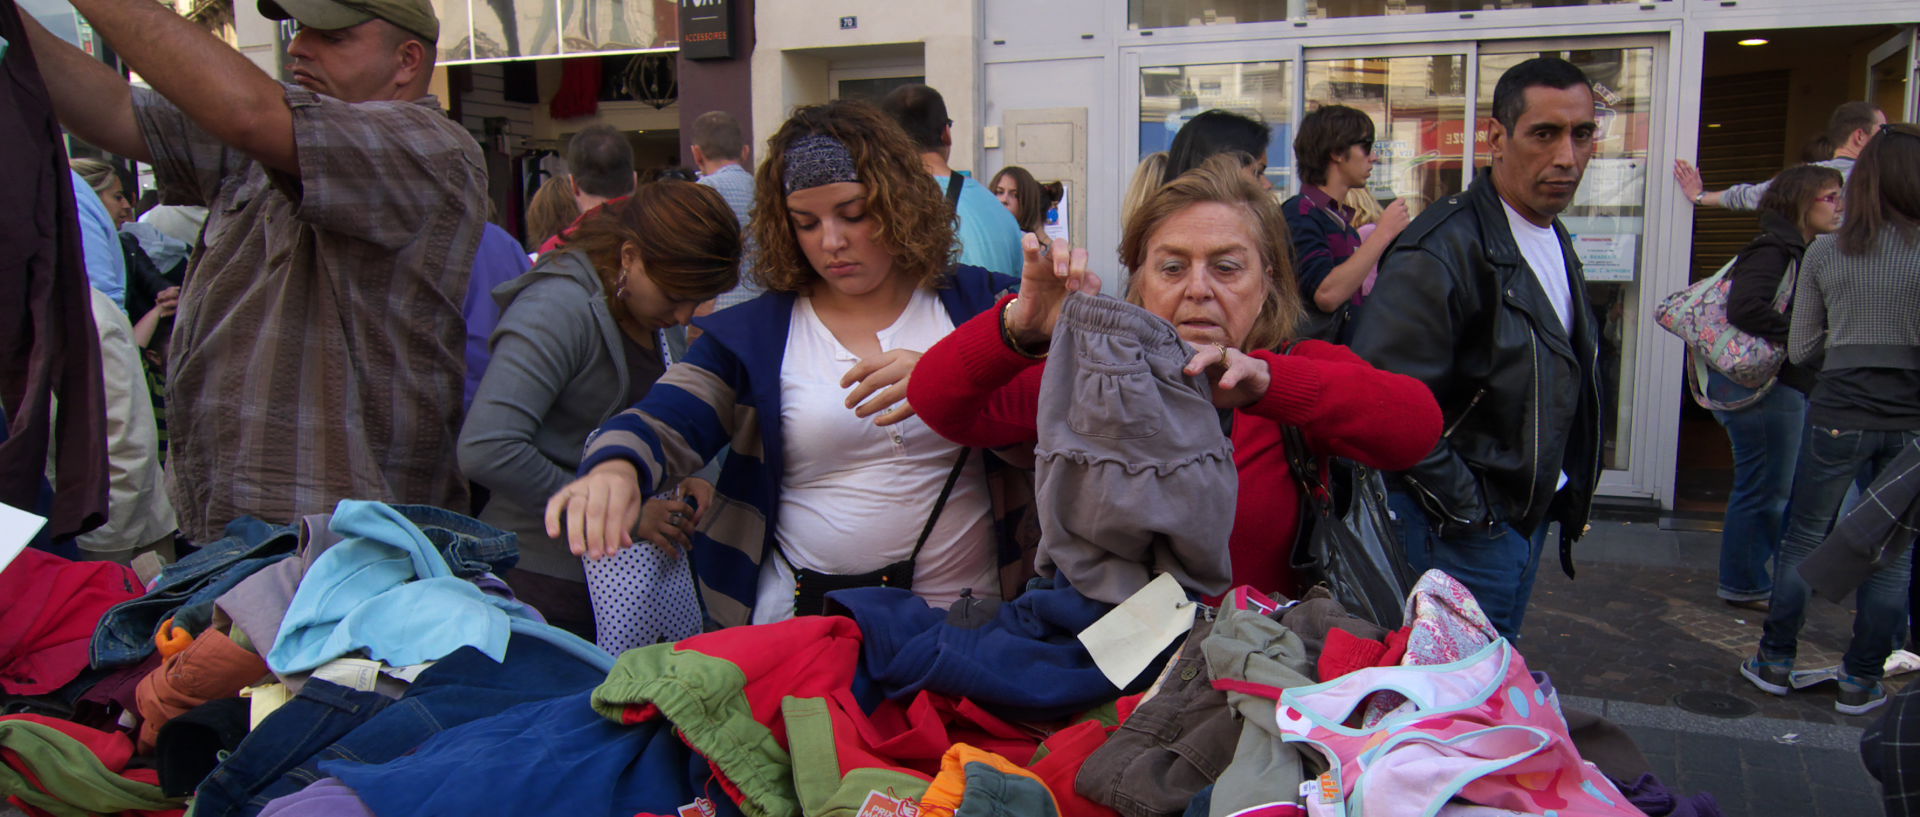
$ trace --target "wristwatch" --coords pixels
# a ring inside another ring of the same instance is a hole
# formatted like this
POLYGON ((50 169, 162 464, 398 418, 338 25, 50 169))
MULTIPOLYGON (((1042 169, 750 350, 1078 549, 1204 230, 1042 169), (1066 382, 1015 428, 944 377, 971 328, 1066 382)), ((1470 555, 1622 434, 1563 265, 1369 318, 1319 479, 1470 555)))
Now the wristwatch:
POLYGON ((1695 194, 1693 198, 1693 202, 1696 206, 1700 206, 1704 204, 1705 189, 1695 194))

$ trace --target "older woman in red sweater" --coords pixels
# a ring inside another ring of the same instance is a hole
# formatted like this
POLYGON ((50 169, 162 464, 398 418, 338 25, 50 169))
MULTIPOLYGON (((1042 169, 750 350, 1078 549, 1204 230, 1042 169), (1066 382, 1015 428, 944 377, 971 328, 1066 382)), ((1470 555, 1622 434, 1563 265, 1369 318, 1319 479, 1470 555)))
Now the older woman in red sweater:
MULTIPOLYGON (((1301 502, 1283 445, 1282 426, 1298 426, 1316 457, 1340 456, 1387 471, 1409 469, 1433 449, 1441 433, 1442 416, 1428 388, 1410 377, 1377 370, 1344 347, 1292 336, 1302 308, 1292 274, 1288 230, 1278 204, 1231 161, 1215 160, 1159 188, 1128 220, 1119 253, 1130 273, 1127 299, 1168 320, 1196 351, 1186 371, 1208 374, 1217 406, 1236 410, 1231 436, 1240 485, 1230 546, 1234 583, 1297 595, 1289 564, 1301 502)), ((962 325, 925 353, 908 385, 910 403, 929 426, 954 442, 993 449, 1033 446, 1044 352, 1068 291, 1099 291, 1099 279, 1087 272, 1087 251, 1056 243, 1046 258, 1028 236, 1021 293, 962 325)))

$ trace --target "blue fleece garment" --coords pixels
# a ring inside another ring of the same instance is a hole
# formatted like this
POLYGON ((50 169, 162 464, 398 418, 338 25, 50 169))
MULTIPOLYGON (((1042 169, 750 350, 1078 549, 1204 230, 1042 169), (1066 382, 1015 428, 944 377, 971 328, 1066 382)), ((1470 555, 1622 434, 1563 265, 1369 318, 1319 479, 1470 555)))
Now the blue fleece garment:
POLYGON ((665 718, 628 726, 614 723, 592 710, 591 691, 524 705, 439 733, 410 754, 376 766, 344 760, 324 760, 319 768, 352 788, 375 814, 462 817, 477 814, 547 814, 583 817, 602 815, 674 815, 698 797, 707 797, 720 817, 736 817, 741 813, 720 788, 708 764, 681 741, 665 718))
POLYGON ((496 661, 503 659, 509 638, 509 614, 470 582, 456 577, 440 552, 416 526, 385 503, 342 500, 333 513, 328 527, 343 539, 320 555, 303 577, 267 658, 270 666, 281 675, 308 670, 362 649, 373 659, 401 666, 439 659, 464 646, 474 646, 496 661))
MULTIPOLYGON (((862 665, 891 699, 909 698, 923 689, 968 699, 1000 717, 1020 721, 1046 721, 1068 717, 1120 697, 1124 693, 1107 680, 1076 635, 1111 610, 1112 606, 1086 598, 1057 576, 1052 587, 1032 587, 1013 601, 1002 604, 993 619, 976 628, 959 628, 947 622, 947 611, 932 608, 908 589, 866 588, 832 592, 828 599, 850 611, 862 633, 862 665)), ((1157 675, 1175 647, 1168 647, 1134 684, 1143 687, 1157 675)))

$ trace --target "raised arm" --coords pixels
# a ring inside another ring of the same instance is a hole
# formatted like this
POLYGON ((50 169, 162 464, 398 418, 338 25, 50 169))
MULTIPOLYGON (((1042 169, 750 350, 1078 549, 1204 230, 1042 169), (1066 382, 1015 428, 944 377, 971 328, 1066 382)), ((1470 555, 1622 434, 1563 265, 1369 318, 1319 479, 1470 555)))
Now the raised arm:
MULTIPOLYGON (((297 179, 299 175, 292 114, 283 86, 247 58, 168 6, 146 0, 74 0, 73 4, 124 60, 153 88, 208 133, 273 169, 297 179)), ((46 73, 59 119, 84 139, 112 151, 146 163, 152 159, 133 119, 128 84, 104 65, 62 42, 63 59, 46 73), (56 83, 53 75, 70 72, 75 74, 56 83)), ((38 53, 44 40, 59 41, 41 29, 33 42, 38 53)))
MULTIPOLYGON (((21 13, 21 17, 57 117, 63 126, 86 142, 116 154, 144 163, 151 163, 152 157, 134 118, 130 86, 124 78, 104 63, 49 32, 30 14, 21 13)), ((156 3, 148 3, 157 10, 165 10, 156 3)))
POLYGON ((1302 341, 1289 355, 1257 350, 1250 355, 1268 363, 1271 381, 1265 396, 1242 410, 1287 425, 1299 426, 1314 453, 1344 457, 1387 472, 1412 468, 1434 449, 1442 430, 1442 414, 1429 388, 1415 378, 1375 368, 1343 346, 1315 341, 1302 341))
POLYGON ((1041 361, 1024 357, 1007 346, 1001 332, 1001 312, 1012 298, 1008 298, 963 324, 929 349, 921 358, 908 385, 908 399, 923 422, 946 439, 967 446, 998 448, 1024 443, 1030 446, 1036 439, 1035 419, 1037 415, 1041 361))

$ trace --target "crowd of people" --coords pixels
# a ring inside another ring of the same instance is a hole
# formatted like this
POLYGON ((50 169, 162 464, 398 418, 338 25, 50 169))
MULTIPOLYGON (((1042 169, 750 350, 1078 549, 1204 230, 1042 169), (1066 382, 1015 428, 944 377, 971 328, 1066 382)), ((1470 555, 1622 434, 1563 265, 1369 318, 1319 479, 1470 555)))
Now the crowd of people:
MULTIPOLYGON (((6 3, 2 72, 45 88, 51 109, 19 106, 23 134, 60 128, 111 154, 153 167, 159 202, 136 218, 113 164, 72 159, 52 139, 12 159, 61 226, 20 275, 26 363, 5 371, 11 430, 0 499, 48 516, 30 568, 50 581, 72 558, 135 565, 152 552, 160 572, 136 577, 133 567, 90 567, 92 622, 61 659, 129 677, 143 754, 165 725, 266 677, 331 689, 315 668, 358 655, 395 667, 431 661, 473 686, 483 658, 517 680, 550 673, 550 709, 489 725, 480 711, 396 751, 334 760, 300 810, 267 796, 292 766, 226 790, 227 754, 192 783, 216 793, 208 813, 390 813, 416 796, 382 775, 433 768, 455 734, 495 747, 486 730, 674 723, 647 739, 706 763, 746 813, 776 813, 781 790, 735 760, 713 711, 662 686, 718 662, 745 674, 735 719, 783 726, 798 785, 806 730, 791 699, 753 697, 821 684, 857 690, 843 641, 888 699, 995 736, 1060 813, 1109 814, 1127 783, 1058 786, 1018 730, 1140 691, 1168 666, 1235 677, 1189 706, 1261 712, 1267 724, 1224 749, 1234 763, 1268 763, 1297 787, 1319 767, 1330 798, 1369 769, 1326 732, 1370 700, 1365 723, 1385 736, 1449 693, 1400 665, 1447 665, 1487 690, 1506 688, 1480 726, 1533 730, 1532 770, 1572 774, 1528 788, 1518 770, 1439 792, 1447 800, 1520 809, 1561 801, 1561 814, 1639 814, 1622 794, 1630 766, 1583 764, 1550 687, 1528 677, 1517 649, 1551 527, 1569 575, 1601 481, 1601 325, 1561 214, 1572 205, 1598 137, 1593 86, 1577 66, 1552 56, 1516 64, 1497 80, 1485 145, 1492 161, 1461 191, 1412 216, 1404 200, 1382 204, 1368 183, 1377 160, 1375 121, 1340 104, 1312 109, 1292 133, 1299 194, 1281 200, 1266 173, 1271 129, 1228 111, 1201 112, 1138 166, 1124 204, 1118 269, 1105 276, 1089 249, 1051 231, 1059 187, 1007 166, 984 186, 952 166, 951 115, 937 89, 907 85, 875 102, 840 100, 792 111, 759 151, 732 115, 708 112, 687 131, 698 179, 642 179, 619 130, 584 127, 568 144, 567 169, 530 195, 527 236, 490 223, 480 148, 427 91, 440 21, 423 0, 260 5, 300 24, 282 85, 166 7, 131 0, 74 0, 149 88, 131 85, 6 3), (1302 644, 1281 624, 1294 599, 1315 599, 1313 487, 1345 469, 1383 473, 1392 554, 1405 562, 1406 619, 1359 621, 1302 644), (1157 641, 1140 657, 1151 670, 1109 671, 1071 636, 1161 582, 1210 612, 1181 648, 1157 641), (916 649, 1000 667, 992 649, 1058 672, 1058 689, 1013 694, 916 649), (47 321, 90 319, 94 337, 67 344, 47 321), (511 664, 511 653, 561 652, 549 670, 511 664)), ((1787 351, 1788 360, 1758 385, 1689 359, 1692 396, 1726 428, 1736 454, 1718 593, 1730 604, 1767 612, 1757 653, 1736 669, 1756 687, 1790 693, 1798 631, 1811 593, 1860 588, 1835 708, 1862 715, 1886 702, 1881 664, 1908 636, 1912 533, 1841 566, 1817 553, 1854 484, 1890 497, 1920 442, 1920 130, 1850 102, 1833 113, 1832 156, 1765 182, 1705 192, 1692 166, 1674 168, 1694 205, 1759 209, 1763 231, 1731 263, 1726 321, 1787 351)), ((842 688, 819 713, 828 743, 896 760, 871 731, 886 719, 842 688)), ((1214 812, 1301 802, 1299 792, 1247 794, 1233 773, 1201 774, 1214 812)), ((934 753, 878 764, 916 770, 979 760, 934 753)), ((1421 721, 1472 748, 1487 733, 1421 721)))

